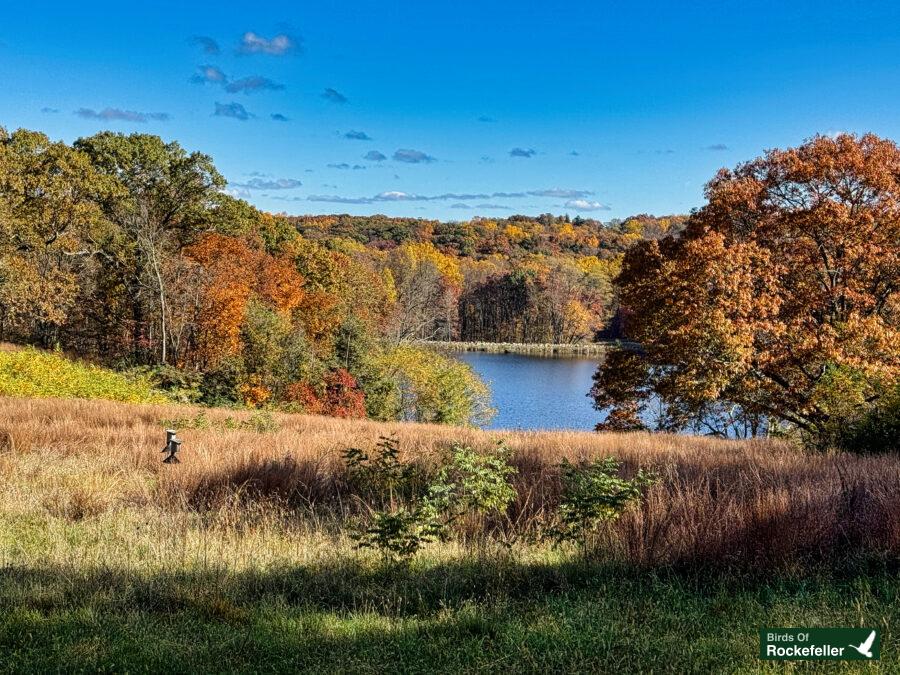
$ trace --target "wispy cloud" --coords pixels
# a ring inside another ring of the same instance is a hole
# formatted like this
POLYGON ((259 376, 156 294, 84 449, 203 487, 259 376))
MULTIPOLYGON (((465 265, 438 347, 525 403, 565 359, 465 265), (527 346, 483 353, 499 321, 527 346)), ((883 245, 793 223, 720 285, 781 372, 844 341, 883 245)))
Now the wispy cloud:
POLYGON ((285 88, 282 84, 275 82, 268 78, 258 75, 254 75, 235 80, 229 80, 228 76, 217 66, 206 64, 198 67, 197 71, 191 78, 192 82, 198 84, 210 84, 221 85, 229 93, 249 93, 266 90, 281 90, 285 88))
POLYGON ((356 198, 344 197, 333 195, 311 195, 306 198, 307 201, 316 202, 321 202, 345 204, 370 204, 374 202, 368 198, 356 198))
POLYGON ((191 81, 198 84, 210 83, 217 84, 223 84, 228 80, 225 74, 219 67, 212 65, 203 65, 198 67, 197 72, 191 77, 191 81))
POLYGON ((525 149, 518 147, 509 150, 509 155, 512 157, 525 158, 529 158, 533 157, 536 153, 536 151, 532 149, 525 149))
POLYGON ((268 39, 252 31, 248 31, 242 37, 241 42, 237 49, 238 53, 245 54, 264 54, 278 56, 284 55, 292 51, 302 51, 302 47, 299 39, 290 36, 286 34, 280 34, 268 39))
POLYGON ((42 109, 41 107, 41 112, 47 114, 55 114, 60 112, 60 110, 56 108, 48 107, 43 107, 42 109))
POLYGON ((344 138, 352 140, 370 141, 373 140, 366 132, 362 131, 355 130, 351 130, 342 135, 344 138))
POLYGON ((534 190, 526 193, 531 196, 559 198, 581 198, 590 196, 594 193, 590 191, 581 190, 558 188, 551 188, 553 189, 534 190))
POLYGON ((472 208, 467 204, 463 203, 455 203, 449 206, 449 208, 454 209, 467 210, 472 208))
POLYGON ((503 205, 488 203, 481 204, 477 204, 475 208, 483 210, 511 210, 511 208, 503 205))
POLYGON ((406 163, 428 163, 435 162, 437 159, 421 151, 412 149, 398 149, 393 155, 393 160, 406 163))
POLYGON ((284 115, 280 113, 272 113, 270 116, 272 120, 280 122, 286 122, 290 121, 289 118, 284 115))
POLYGON ((269 179, 263 178, 255 178, 243 183, 231 183, 232 186, 250 190, 284 190, 297 188, 302 185, 300 180, 292 178, 269 179))
POLYGON ((599 202, 582 199, 574 199, 566 202, 565 207, 580 211, 589 211, 610 210, 610 207, 599 202))
POLYGON ((206 36, 196 36, 191 39, 191 44, 192 44, 201 48, 205 54, 212 55, 218 55, 221 51, 220 47, 217 41, 210 37, 206 36))
POLYGON ((348 102, 348 98, 338 91, 330 87, 325 89, 321 95, 321 97, 333 103, 340 104, 344 104, 348 102))
MULTIPOLYGON (((370 197, 350 197, 335 195, 314 195, 309 197, 309 201, 364 204, 370 204, 386 202, 411 202, 452 201, 456 203, 462 203, 479 200, 500 199, 522 199, 530 196, 539 197, 576 197, 593 195, 591 191, 562 189, 557 188, 516 192, 470 193, 445 193, 434 195, 425 195, 396 190, 382 192, 370 197)), ((601 204, 580 199, 576 199, 572 204, 578 203, 582 207, 594 204, 594 208, 606 208, 601 204)), ((351 168, 346 164, 341 165, 328 165, 333 168, 351 168)), ((489 208, 480 203, 477 208, 489 208)), ((493 207, 501 207, 494 203, 493 207)))
POLYGON ((235 102, 224 104, 217 102, 215 104, 214 116, 227 117, 243 121, 250 119, 251 115, 241 104, 235 102))
POLYGON ((284 90, 284 85, 275 82, 265 77, 259 76, 251 76, 230 82, 224 88, 230 93, 250 93, 263 90, 284 90))
POLYGON ((409 194, 401 191, 387 191, 379 194, 373 199, 376 201, 420 201, 422 198, 418 196, 409 194))
POLYGON ((326 164, 327 168, 337 169, 342 170, 363 170, 367 167, 357 164, 351 165, 347 163, 333 163, 331 164, 326 164))
POLYGON ((717 143, 706 146, 706 149, 710 151, 725 151, 729 149, 727 145, 723 143, 717 143))
POLYGON ((384 154, 376 150, 371 150, 364 155, 363 159, 370 161, 379 162, 386 160, 387 158, 384 154))
POLYGON ((252 196, 250 191, 246 189, 230 187, 225 187, 223 190, 224 193, 230 196, 241 199, 250 199, 252 196))
POLYGON ((141 112, 108 107, 98 111, 88 108, 81 108, 74 112, 77 116, 87 119, 94 119, 108 121, 122 121, 140 123, 145 123, 149 121, 166 121, 170 119, 170 114, 158 112, 153 113, 141 112))

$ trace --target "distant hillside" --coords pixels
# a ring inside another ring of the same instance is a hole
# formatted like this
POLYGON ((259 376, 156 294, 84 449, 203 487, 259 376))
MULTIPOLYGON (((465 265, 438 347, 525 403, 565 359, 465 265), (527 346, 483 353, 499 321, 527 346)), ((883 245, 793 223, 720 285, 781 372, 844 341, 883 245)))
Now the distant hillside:
POLYGON ((682 230, 689 216, 683 215, 654 216, 643 214, 604 223, 598 220, 548 214, 536 217, 516 215, 501 219, 478 217, 468 221, 443 222, 429 219, 399 218, 380 215, 361 216, 341 215, 288 216, 288 221, 295 225, 301 234, 311 239, 346 238, 381 249, 391 249, 407 241, 430 242, 444 253, 467 257, 482 257, 496 255, 524 255, 531 254, 552 255, 567 254, 609 257, 621 254, 637 239, 656 239, 682 230))
POLYGON ((410 307, 422 306, 422 311, 412 313, 400 336, 447 340, 526 343, 569 343, 623 337, 623 324, 613 283, 623 254, 634 242, 678 233, 686 226, 687 215, 653 216, 644 214, 606 223, 596 220, 546 214, 537 217, 475 218, 469 221, 440 222, 436 220, 345 215, 288 217, 303 237, 334 247, 348 241, 365 246, 365 250, 386 253, 388 259, 398 259, 396 252, 415 246, 432 247, 440 268, 456 270, 459 280, 448 295, 434 294, 421 304, 423 280, 420 275, 400 276, 399 292, 410 307))

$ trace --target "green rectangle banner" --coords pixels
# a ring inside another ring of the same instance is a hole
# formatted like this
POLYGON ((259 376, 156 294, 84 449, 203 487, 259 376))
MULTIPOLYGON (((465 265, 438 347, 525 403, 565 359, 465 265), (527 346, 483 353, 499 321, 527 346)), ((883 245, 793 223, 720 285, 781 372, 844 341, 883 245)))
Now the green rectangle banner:
POLYGON ((872 628, 760 628, 760 659, 775 660, 878 660, 880 656, 880 630, 872 628))

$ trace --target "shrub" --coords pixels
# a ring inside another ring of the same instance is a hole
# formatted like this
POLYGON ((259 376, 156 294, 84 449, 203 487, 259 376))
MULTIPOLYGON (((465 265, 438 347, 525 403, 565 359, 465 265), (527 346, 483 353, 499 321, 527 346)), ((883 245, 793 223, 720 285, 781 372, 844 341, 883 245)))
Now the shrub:
POLYGON ((560 464, 560 474, 562 489, 556 523, 549 529, 548 536, 558 544, 566 542, 575 543, 584 551, 588 551, 593 536, 602 525, 618 518, 629 504, 640 499, 644 489, 657 480, 656 475, 640 470, 634 478, 625 479, 618 476, 620 464, 615 458, 610 457, 576 466, 565 460, 560 464))
POLYGON ((501 445, 494 453, 480 454, 467 446, 453 445, 449 460, 440 469, 423 496, 416 493, 417 482, 421 477, 414 464, 400 462, 398 444, 394 438, 380 438, 377 453, 371 456, 359 449, 351 448, 344 455, 351 481, 363 493, 378 500, 380 509, 370 507, 368 522, 354 537, 360 548, 374 548, 391 557, 404 558, 412 556, 425 544, 438 539, 446 539, 450 527, 458 520, 468 515, 481 515, 503 512, 515 498, 516 492, 506 479, 517 471, 508 464, 508 450, 501 445))
POLYGON ((164 391, 169 398, 178 403, 194 404, 200 402, 203 396, 202 388, 203 376, 200 372, 182 369, 169 365, 161 365, 146 370, 150 380, 157 389, 164 391))
POLYGON ((365 498, 369 514, 367 520, 352 537, 360 548, 374 548, 387 557, 404 559, 412 556, 426 543, 433 540, 438 534, 434 528, 431 511, 423 505, 414 493, 414 481, 417 473, 414 465, 402 462, 399 457, 399 444, 394 437, 380 437, 375 450, 370 454, 358 448, 349 448, 344 454, 349 482, 358 494, 365 498))
POLYGON ((403 507, 390 511, 380 511, 373 513, 368 527, 352 536, 359 548, 375 548, 388 558, 408 559, 416 554, 423 545, 432 541, 437 537, 428 514, 421 508, 408 509, 403 507))
POLYGON ((399 458, 399 444, 395 437, 379 437, 375 450, 371 455, 358 448, 350 448, 343 454, 350 482, 357 492, 368 499, 370 508, 387 506, 394 509, 398 500, 413 498, 414 483, 418 472, 413 464, 401 462, 399 458))
POLYGON ((844 450, 861 453, 891 452, 900 453, 900 385, 881 397, 869 410, 854 419, 844 420, 839 424, 834 437, 834 445, 844 450))
POLYGON ((450 522, 468 513, 482 514, 503 512, 516 497, 516 491, 508 481, 509 477, 516 473, 516 469, 508 464, 509 450, 501 444, 492 454, 481 454, 469 447, 456 445, 452 449, 450 462, 441 468, 430 488, 426 502, 437 516, 446 518, 450 522))
POLYGON ((203 376, 203 380, 200 387, 202 395, 202 403, 212 406, 229 406, 240 404, 242 400, 239 390, 239 386, 245 375, 244 365, 242 359, 238 358, 223 359, 214 369, 206 371, 203 376))
POLYGON ((239 428, 252 430, 258 433, 272 433, 276 432, 280 429, 280 425, 270 411, 259 411, 253 413, 248 420, 240 422, 239 428))
POLYGON ((160 424, 167 429, 184 430, 192 429, 203 430, 208 429, 213 425, 203 410, 193 417, 166 418, 160 420, 160 424))
POLYGON ((490 420, 494 412, 489 405, 490 392, 487 386, 469 366, 453 358, 429 349, 404 345, 390 350, 376 358, 374 365, 397 383, 397 388, 386 393, 395 397, 393 402, 384 401, 381 405, 386 409, 396 410, 402 419, 413 421, 478 426, 490 420))

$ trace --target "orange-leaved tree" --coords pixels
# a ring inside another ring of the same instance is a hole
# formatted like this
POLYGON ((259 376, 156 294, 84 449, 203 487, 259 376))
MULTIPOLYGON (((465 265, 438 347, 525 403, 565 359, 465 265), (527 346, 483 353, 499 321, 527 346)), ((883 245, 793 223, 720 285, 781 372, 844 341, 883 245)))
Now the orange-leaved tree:
POLYGON ((251 246, 241 238, 209 233, 185 249, 185 255, 199 266, 198 274, 202 276, 202 291, 196 321, 196 351, 193 358, 204 367, 213 367, 225 357, 237 354, 241 349, 241 329, 245 320, 248 303, 252 297, 257 296, 277 311, 287 315, 300 306, 304 298, 303 279, 290 259, 284 256, 277 258, 251 246))
POLYGON ((597 408, 611 413, 599 428, 634 428, 644 426, 648 405, 657 398, 663 403, 662 427, 674 430, 696 424, 720 433, 737 420, 751 433, 777 428, 794 430, 819 444, 840 421, 862 413, 900 380, 900 151, 893 142, 870 135, 861 136, 816 137, 795 149, 769 151, 761 158, 721 172, 707 185, 708 204, 694 214, 682 236, 639 242, 626 254, 617 282, 628 318, 627 335, 641 347, 613 353, 597 372, 592 392, 597 408))

